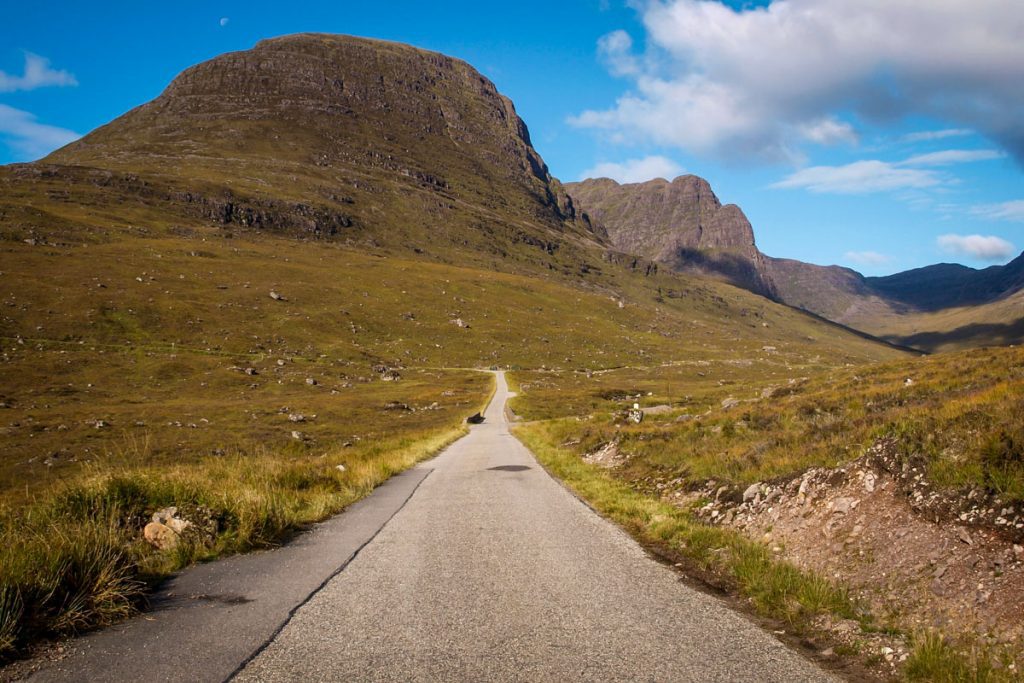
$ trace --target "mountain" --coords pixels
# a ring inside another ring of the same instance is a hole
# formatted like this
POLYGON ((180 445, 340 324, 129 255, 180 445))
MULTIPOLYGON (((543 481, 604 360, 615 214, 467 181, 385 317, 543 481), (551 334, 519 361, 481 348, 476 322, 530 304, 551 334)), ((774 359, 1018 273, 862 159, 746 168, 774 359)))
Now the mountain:
POLYGON ((611 242, 619 249, 668 265, 678 271, 720 276, 733 284, 770 297, 774 297, 774 289, 766 274, 763 256, 756 246, 752 227, 738 206, 721 204, 706 180, 688 174, 669 182, 660 178, 637 185, 621 185, 608 178, 566 184, 567 190, 606 231, 611 242))
POLYGON ((624 185, 603 177, 565 185, 581 210, 592 216, 617 247, 662 263, 677 271, 710 276, 889 341, 931 351, 991 344, 1024 343, 1024 254, 1007 265, 977 270, 954 264, 940 264, 883 277, 866 277, 851 269, 835 266, 823 266, 764 255, 756 246, 752 227, 740 208, 734 205, 722 206, 707 182, 697 176, 686 175, 669 182, 663 179, 624 185))
POLYGON ((131 202, 160 203, 169 211, 237 227, 315 238, 439 250, 442 246, 474 252, 510 251, 527 260, 542 260, 571 241, 601 242, 531 145, 528 129, 509 100, 466 62, 391 42, 312 34, 303 34, 262 41, 250 50, 226 54, 184 71, 161 95, 33 165, 12 170, 82 187, 99 185, 131 202))

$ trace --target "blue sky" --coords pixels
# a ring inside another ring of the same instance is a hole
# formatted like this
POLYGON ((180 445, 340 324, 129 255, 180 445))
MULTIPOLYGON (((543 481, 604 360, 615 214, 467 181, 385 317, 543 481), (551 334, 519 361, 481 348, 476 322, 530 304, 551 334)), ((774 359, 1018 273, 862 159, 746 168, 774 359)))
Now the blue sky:
POLYGON ((777 0, 773 3, 682 0, 590 0, 505 3, 393 1, 385 6, 363 2, 10 3, 0 26, 0 163, 32 160, 159 94, 180 70, 226 51, 246 49, 262 38, 301 31, 336 32, 401 41, 466 59, 514 100, 551 172, 567 182, 595 173, 632 181, 689 172, 709 179, 723 203, 739 203, 753 223, 760 248, 770 255, 853 267, 867 274, 884 274, 947 260, 978 267, 1005 262, 1024 249, 1024 8, 1018 0, 924 3, 917 0, 777 0))

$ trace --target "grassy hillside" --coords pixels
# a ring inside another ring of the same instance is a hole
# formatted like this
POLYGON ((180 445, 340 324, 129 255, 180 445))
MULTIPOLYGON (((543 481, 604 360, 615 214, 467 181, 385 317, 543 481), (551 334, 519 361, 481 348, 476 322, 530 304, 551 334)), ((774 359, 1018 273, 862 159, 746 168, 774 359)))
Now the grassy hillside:
POLYGON ((0 257, 5 308, 0 327, 7 450, 0 468, 4 486, 35 486, 102 453, 141 443, 155 457, 185 457, 256 441, 271 447, 293 446, 284 408, 321 417, 303 430, 324 445, 391 430, 395 421, 414 422, 422 417, 382 410, 387 401, 447 406, 440 393, 456 381, 436 369, 452 367, 506 366, 597 369, 689 358, 744 358, 774 345, 776 361, 825 366, 898 357, 897 352, 730 287, 659 275, 644 277, 610 264, 591 280, 543 279, 358 251, 336 245, 254 236, 228 238, 215 228, 192 228, 187 236, 150 224, 144 238, 134 230, 105 230, 103 239, 79 245, 47 246, 8 242, 0 257), (372 366, 408 367, 399 383, 383 384, 372 366), (433 396, 416 393, 413 381, 436 386, 433 396), (372 386, 374 402, 361 406, 361 395, 372 386))
POLYGON ((1010 502, 1024 502, 1024 461, 1019 446, 1024 443, 1024 350, 1015 348, 969 351, 873 365, 833 369, 780 363, 771 359, 732 359, 610 372, 587 377, 578 373, 515 373, 521 392, 514 405, 526 419, 563 417, 547 426, 552 442, 573 444, 572 449, 583 455, 613 440, 629 458, 618 474, 634 483, 662 481, 687 490, 712 479, 736 487, 798 474, 811 467, 833 467, 860 457, 879 437, 896 437, 905 455, 921 459, 926 474, 936 486, 948 488, 976 487, 991 490, 1010 502), (614 414, 634 401, 656 408, 641 425, 623 425, 614 414))

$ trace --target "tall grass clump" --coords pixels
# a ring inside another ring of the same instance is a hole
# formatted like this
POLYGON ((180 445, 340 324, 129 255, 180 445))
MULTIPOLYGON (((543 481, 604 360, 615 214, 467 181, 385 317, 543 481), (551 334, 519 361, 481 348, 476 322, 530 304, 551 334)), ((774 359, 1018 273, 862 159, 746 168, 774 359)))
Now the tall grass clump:
POLYGON ((134 536, 117 518, 75 519, 39 509, 19 519, 6 519, 0 534, 0 655, 9 654, 33 637, 80 631, 93 626, 111 623, 133 612, 145 586, 138 578, 138 553, 134 536))
POLYGON ((912 650, 906 664, 905 675, 908 680, 932 683, 1003 683, 1020 679, 1014 671, 1000 662, 999 666, 994 665, 998 658, 991 648, 976 645, 963 647, 956 647, 934 631, 918 634, 914 641, 912 650))

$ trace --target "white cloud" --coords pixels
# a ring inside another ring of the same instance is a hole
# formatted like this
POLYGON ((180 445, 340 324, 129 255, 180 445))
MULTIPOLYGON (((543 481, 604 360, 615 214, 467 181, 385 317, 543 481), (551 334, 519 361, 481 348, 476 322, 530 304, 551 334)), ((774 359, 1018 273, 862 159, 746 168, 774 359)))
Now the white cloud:
POLYGON ((219 24, 222 28, 223 27, 227 26, 230 20, 228 17, 223 17, 219 20, 219 24))
POLYGON ((849 127, 842 135, 820 136, 830 142, 847 142, 856 121, 891 122, 904 116, 921 115, 954 123, 959 127, 916 134, 918 140, 957 136, 969 127, 993 138, 1024 163, 1024 36, 1020 0, 978 0, 974 2, 901 0, 775 0, 766 6, 734 9, 714 0, 650 0, 632 3, 642 15, 648 52, 644 59, 633 57, 620 37, 615 39, 617 62, 635 65, 638 71, 630 75, 633 88, 608 109, 583 112, 570 120, 577 125, 601 129, 628 142, 652 141, 725 158, 791 159, 799 156, 799 146, 827 119, 849 127))
POLYGON ((800 124, 797 128, 805 139, 818 144, 831 145, 843 142, 852 144, 858 142, 858 136, 853 126, 846 122, 841 121, 833 117, 826 117, 816 121, 800 124))
POLYGON ((35 160, 81 137, 78 133, 66 129, 39 123, 33 114, 0 103, 0 138, 24 160, 35 160))
POLYGON ((849 251, 844 254, 845 260, 859 265, 873 267, 878 267, 886 265, 892 262, 892 258, 887 255, 872 251, 849 251))
POLYGON ((616 76, 626 76, 638 74, 641 70, 638 60, 632 53, 633 41, 627 32, 622 30, 616 30, 598 39, 598 53, 612 74, 616 76))
POLYGON ((632 183, 643 182, 656 178, 663 178, 670 180, 683 173, 683 168, 672 160, 662 156, 649 156, 644 158, 630 160, 620 163, 608 162, 600 163, 582 173, 580 179, 607 177, 622 183, 632 183))
POLYGON ((859 194, 874 192, 929 188, 943 184, 943 178, 934 171, 900 167, 896 164, 875 160, 864 160, 841 166, 817 166, 798 170, 786 178, 771 185, 772 188, 785 189, 805 189, 818 193, 859 194))
POLYGON ((942 129, 944 130, 924 131, 907 134, 902 137, 903 142, 921 142, 939 140, 954 137, 961 137, 973 135, 975 131, 968 129, 942 129))
POLYGON ((1016 247, 1009 242, 996 236, 946 234, 938 237, 937 241, 940 248, 949 253, 985 261, 999 261, 1004 260, 1016 254, 1016 247))
POLYGON ((25 58, 24 72, 22 76, 11 75, 0 70, 0 92, 9 92, 29 90, 47 86, 75 86, 79 84, 72 74, 64 70, 55 70, 51 68, 47 59, 26 51, 25 58))
POLYGON ((942 166, 960 163, 999 159, 1004 158, 1005 154, 997 150, 983 150, 947 150, 913 156, 901 163, 901 165, 912 166, 942 166))
MULTIPOLYGON (((945 150, 914 156, 901 161, 864 160, 840 166, 816 166, 799 170, 769 187, 780 189, 800 188, 822 193, 857 194, 901 190, 921 190, 954 183, 955 179, 937 172, 915 167, 934 167, 1002 158, 1006 155, 997 150, 945 150)), ((903 195, 907 201, 914 204, 931 203, 931 198, 917 193, 903 195)))
POLYGON ((1024 222, 1024 200, 1014 200, 996 204, 972 207, 972 213, 994 219, 1024 222))

